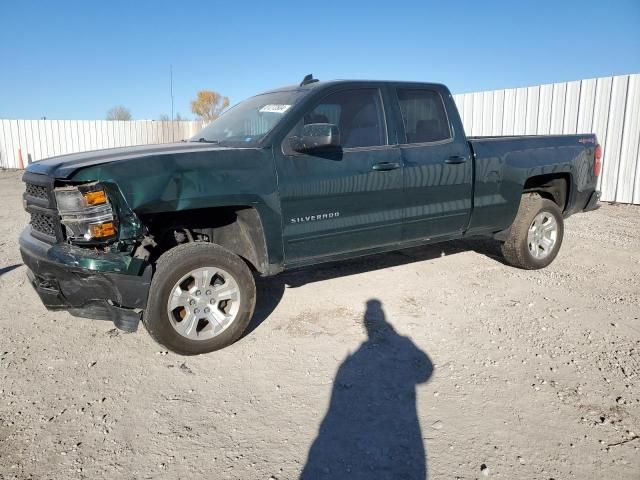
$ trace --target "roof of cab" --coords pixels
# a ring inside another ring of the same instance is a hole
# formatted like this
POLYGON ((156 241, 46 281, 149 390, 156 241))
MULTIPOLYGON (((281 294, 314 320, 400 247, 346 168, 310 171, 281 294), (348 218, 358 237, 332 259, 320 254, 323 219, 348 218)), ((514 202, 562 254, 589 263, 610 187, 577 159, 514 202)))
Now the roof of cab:
POLYGON ((431 82, 413 81, 376 80, 338 79, 340 80, 318 81, 301 85, 289 85, 263 92, 260 94, 266 94, 280 92, 289 92, 294 91, 307 92, 318 88, 322 88, 334 85, 353 83, 357 83, 361 86, 364 85, 379 86, 387 84, 414 85, 423 85, 425 86, 446 88, 445 84, 431 82))

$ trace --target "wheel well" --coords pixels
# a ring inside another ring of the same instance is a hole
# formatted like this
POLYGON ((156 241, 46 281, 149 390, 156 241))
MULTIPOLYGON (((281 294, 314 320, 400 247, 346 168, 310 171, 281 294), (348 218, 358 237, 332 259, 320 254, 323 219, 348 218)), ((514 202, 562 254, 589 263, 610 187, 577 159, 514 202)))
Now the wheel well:
POLYGON ((523 193, 535 192, 540 194, 543 197, 553 201, 564 211, 568 205, 570 184, 570 175, 567 173, 563 174, 551 174, 536 176, 527 179, 523 189, 523 193))
POLYGON ((190 241, 208 241, 219 245, 229 250, 244 259, 252 269, 264 274, 267 270, 268 262, 264 232, 259 214, 255 208, 243 206, 218 207, 167 212, 141 216, 141 221, 147 228, 157 244, 152 253, 151 261, 157 258, 163 253, 176 245, 190 241))

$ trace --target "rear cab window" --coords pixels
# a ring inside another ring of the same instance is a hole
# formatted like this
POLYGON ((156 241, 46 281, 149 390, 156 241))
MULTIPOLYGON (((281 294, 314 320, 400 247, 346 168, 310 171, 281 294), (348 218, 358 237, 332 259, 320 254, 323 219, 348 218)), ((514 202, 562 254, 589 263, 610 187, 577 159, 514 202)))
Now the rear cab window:
POLYGON ((435 90, 426 88, 397 88, 396 91, 404 126, 406 144, 414 144, 440 142, 451 140, 452 135, 444 103, 440 93, 435 90))

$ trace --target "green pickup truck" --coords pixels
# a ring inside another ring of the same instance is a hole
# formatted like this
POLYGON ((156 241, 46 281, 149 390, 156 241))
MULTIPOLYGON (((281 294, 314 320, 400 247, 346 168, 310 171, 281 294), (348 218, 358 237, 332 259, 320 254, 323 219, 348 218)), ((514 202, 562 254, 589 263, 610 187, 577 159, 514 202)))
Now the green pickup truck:
POLYGON ((599 196, 596 186, 601 167, 601 149, 594 134, 553 136, 467 137, 449 89, 440 84, 384 81, 319 81, 307 75, 302 83, 256 95, 234 106, 190 140, 177 143, 111 149, 60 156, 31 164, 24 173, 24 206, 32 219, 20 237, 20 249, 30 279, 47 309, 64 309, 77 316, 112 320, 118 328, 135 332, 141 319, 154 339, 178 354, 199 354, 225 347, 240 337, 252 318, 256 299, 254 275, 271 276, 288 269, 476 235, 500 240, 507 263, 526 270, 546 267, 556 257, 563 239, 563 219, 572 214, 597 208, 599 196))

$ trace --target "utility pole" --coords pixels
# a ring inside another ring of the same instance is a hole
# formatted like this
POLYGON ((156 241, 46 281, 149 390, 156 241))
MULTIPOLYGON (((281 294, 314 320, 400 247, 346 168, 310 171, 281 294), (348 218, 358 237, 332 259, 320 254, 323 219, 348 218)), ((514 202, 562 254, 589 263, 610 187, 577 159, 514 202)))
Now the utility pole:
POLYGON ((173 75, 172 64, 170 64, 170 85, 171 107, 171 140, 175 142, 175 134, 173 122, 174 120, 174 105, 173 84, 173 75))
POLYGON ((173 84, 173 74, 172 65, 170 65, 170 87, 171 107, 171 119, 173 122, 174 118, 174 105, 173 84))

